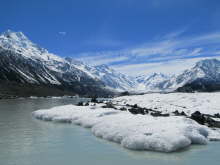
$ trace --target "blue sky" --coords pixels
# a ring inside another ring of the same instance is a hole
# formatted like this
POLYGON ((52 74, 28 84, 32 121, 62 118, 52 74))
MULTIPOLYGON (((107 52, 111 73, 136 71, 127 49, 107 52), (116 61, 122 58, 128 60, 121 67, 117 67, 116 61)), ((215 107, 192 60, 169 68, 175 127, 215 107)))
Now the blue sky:
POLYGON ((1 0, 0 11, 0 18, 1 22, 0 31, 2 32, 8 29, 15 31, 21 31, 33 41, 53 53, 63 56, 70 56, 84 61, 92 65, 99 64, 107 64, 121 71, 132 75, 137 74, 143 74, 156 71, 169 73, 182 70, 192 65, 192 63, 201 59, 214 57, 219 58, 220 54, 220 0, 61 0, 1 0))

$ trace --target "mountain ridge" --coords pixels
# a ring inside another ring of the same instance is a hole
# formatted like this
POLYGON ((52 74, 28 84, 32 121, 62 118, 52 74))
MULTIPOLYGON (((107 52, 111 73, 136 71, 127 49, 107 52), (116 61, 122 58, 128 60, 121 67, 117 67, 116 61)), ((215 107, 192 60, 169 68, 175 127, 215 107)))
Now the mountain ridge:
MULTIPOLYGON (((21 33, 11 32, 3 33, 0 37, 0 53, 1 58, 0 60, 1 82, 6 82, 9 84, 14 83, 23 84, 27 84, 31 86, 36 86, 38 89, 40 85, 41 86, 51 88, 51 85, 55 89, 60 91, 59 93, 67 94, 72 93, 72 95, 80 94, 81 95, 95 95, 106 96, 112 93, 106 89, 104 84, 101 81, 93 79, 84 72, 78 69, 67 61, 53 54, 48 53, 46 49, 41 48, 29 40, 21 33)), ((30 95, 33 93, 31 92, 20 94, 23 95, 30 95)), ((7 89, 6 85, 3 86, 7 89)), ((9 93, 11 92, 9 89, 9 93)), ((50 95, 50 93, 47 94, 50 95)))
MULTIPOLYGON (((63 58, 49 52, 45 49, 33 43, 21 32, 8 31, 0 35, 0 83, 5 89, 9 89, 8 91, 14 93, 9 90, 18 82, 18 86, 26 84, 32 88, 38 89, 41 86, 50 91, 49 87, 55 91, 59 91, 59 95, 72 94, 106 96, 125 91, 145 92, 178 91, 192 91, 196 90, 203 91, 206 87, 202 86, 212 84, 211 88, 219 90, 217 86, 220 81, 220 61, 216 59, 203 60, 196 63, 194 67, 184 71, 178 75, 167 75, 160 73, 154 73, 145 76, 131 77, 124 74, 120 73, 106 65, 90 66, 82 62, 69 57, 63 58), (13 84, 10 88, 5 84, 13 84)), ((24 95, 31 95, 31 89, 29 93, 24 95)), ((54 92, 48 92, 48 94, 54 94, 54 92)), ((22 89, 17 90, 22 92, 22 89)), ((18 91, 15 95, 19 94, 18 91)))

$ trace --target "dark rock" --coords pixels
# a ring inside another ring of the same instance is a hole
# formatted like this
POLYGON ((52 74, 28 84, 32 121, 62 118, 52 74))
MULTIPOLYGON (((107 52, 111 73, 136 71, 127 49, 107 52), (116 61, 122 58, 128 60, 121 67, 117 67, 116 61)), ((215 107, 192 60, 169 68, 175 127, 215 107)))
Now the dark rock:
POLYGON ((149 113, 149 109, 144 108, 145 114, 148 114, 149 113))
POLYGON ((128 109, 129 112, 133 114, 140 114, 145 115, 146 113, 144 108, 137 108, 131 107, 133 108, 128 109))
POLYGON ((215 121, 215 120, 211 118, 215 116, 214 114, 214 116, 207 114, 203 114, 198 111, 197 111, 195 112, 191 115, 191 119, 192 119, 199 123, 199 124, 206 125, 210 127, 213 127, 220 128, 220 123, 219 121, 215 121))
POLYGON ((92 97, 91 102, 96 103, 98 103, 97 97, 92 97))
POLYGON ((171 116, 167 113, 168 114, 163 114, 160 112, 155 112, 150 114, 155 117, 168 117, 171 116))
POLYGON ((138 108, 138 106, 139 105, 135 104, 131 107, 136 108, 138 108))
POLYGON ((83 106, 83 102, 78 102, 77 106, 83 106))
POLYGON ((192 113, 190 118, 196 121, 200 124, 204 125, 206 120, 206 119, 203 114, 202 114, 198 111, 194 112, 193 115, 192 113))
POLYGON ((128 110, 124 107, 122 107, 118 110, 124 111, 128 110))
POLYGON ((87 102, 86 101, 85 106, 89 106, 89 102, 87 102))
POLYGON ((183 110, 180 114, 183 116, 187 116, 185 112, 183 110))
POLYGON ((110 108, 117 109, 113 104, 112 102, 107 102, 106 105, 102 106, 102 108, 110 108))
POLYGON ((172 113, 175 114, 177 116, 187 116, 185 112, 184 111, 180 112, 177 110, 172 113))
POLYGON ((220 118, 220 114, 218 113, 216 114, 214 114, 215 119, 216 118, 220 118))

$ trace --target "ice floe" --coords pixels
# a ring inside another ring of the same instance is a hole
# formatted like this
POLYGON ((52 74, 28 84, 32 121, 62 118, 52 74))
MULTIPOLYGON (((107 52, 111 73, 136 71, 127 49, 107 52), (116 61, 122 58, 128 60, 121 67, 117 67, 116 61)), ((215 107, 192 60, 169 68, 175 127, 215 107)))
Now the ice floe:
MULTIPOLYGON (((107 140, 121 144, 125 148, 136 150, 148 150, 164 152, 171 152, 183 149, 193 144, 207 144, 209 140, 220 140, 220 134, 217 130, 215 131, 210 128, 203 126, 192 120, 188 118, 181 116, 159 117, 154 117, 150 115, 134 115, 126 111, 121 111, 109 108, 101 108, 102 104, 95 104, 97 105, 81 106, 70 105, 55 107, 50 109, 44 110, 40 110, 33 112, 33 116, 38 119, 48 121, 73 123, 87 128, 91 128, 92 133, 96 136, 107 140)), ((143 95, 142 98, 143 101, 143 95)))

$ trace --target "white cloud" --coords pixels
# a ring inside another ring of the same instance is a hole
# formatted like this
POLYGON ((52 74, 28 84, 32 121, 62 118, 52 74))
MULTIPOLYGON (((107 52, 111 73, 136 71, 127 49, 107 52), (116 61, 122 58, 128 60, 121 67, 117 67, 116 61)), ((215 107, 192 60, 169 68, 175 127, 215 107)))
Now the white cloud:
POLYGON ((162 72, 166 73, 173 72, 178 72, 183 70, 196 61, 206 58, 214 58, 209 56, 215 56, 219 57, 220 53, 220 32, 212 33, 197 36, 183 37, 179 36, 186 31, 183 30, 178 32, 174 32, 159 38, 153 41, 131 48, 113 51, 85 53, 78 55, 78 59, 85 61, 91 65, 108 64, 117 69, 123 72, 131 75, 136 74, 140 74, 154 72, 162 72))
MULTIPOLYGON (((155 72, 167 74, 176 74, 181 73, 181 72, 194 66, 196 62, 197 62, 204 59, 210 59, 214 57, 204 57, 206 58, 201 58, 185 59, 181 59, 165 62, 152 63, 136 64, 125 65, 123 66, 118 65, 112 66, 115 70, 116 69, 122 73, 124 73, 132 76, 143 75, 149 74, 155 72)), ((216 57, 215 58, 220 60, 220 56, 216 57)))
POLYGON ((169 33, 161 37, 161 38, 166 39, 176 38, 180 36, 184 33, 185 33, 188 28, 186 27, 181 29, 180 30, 169 33))
POLYGON ((96 65, 107 64, 111 63, 124 61, 129 59, 128 57, 122 56, 120 58, 120 56, 116 58, 110 57, 106 56, 108 57, 104 57, 101 55, 97 56, 90 56, 78 58, 77 59, 81 61, 85 61, 87 63, 91 65, 96 65))
POLYGON ((215 53, 216 55, 220 55, 220 51, 216 51, 215 53))
POLYGON ((65 36, 67 33, 63 31, 57 33, 61 34, 59 35, 65 36))

